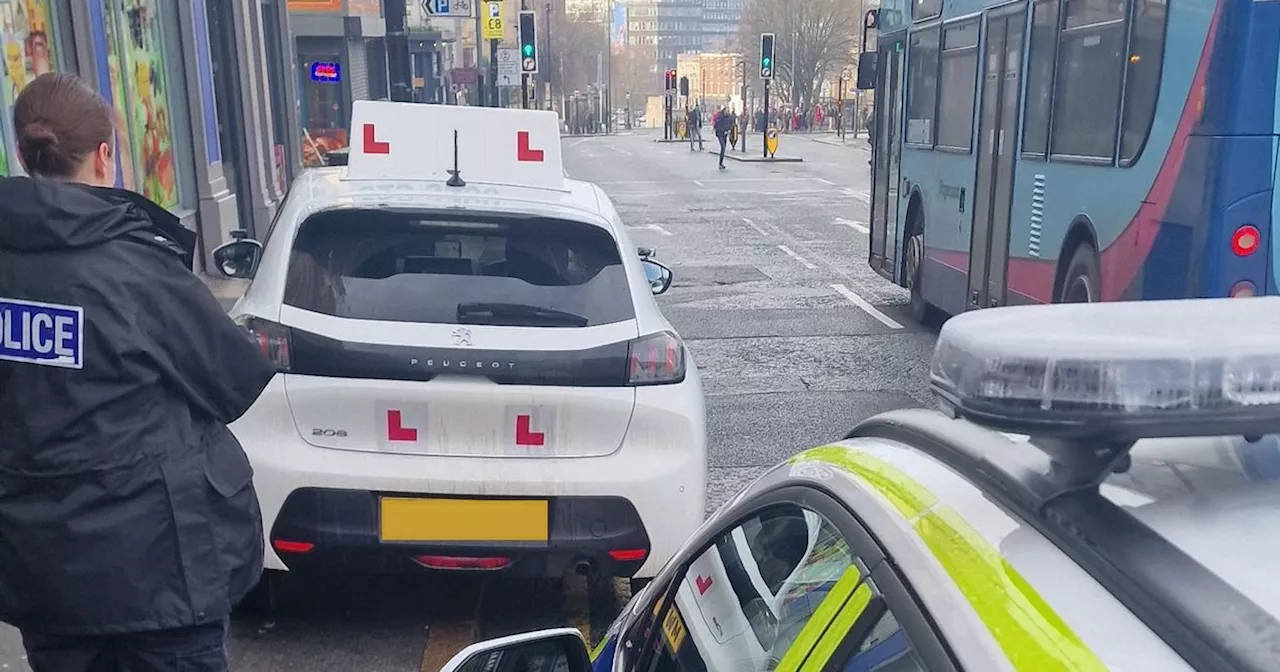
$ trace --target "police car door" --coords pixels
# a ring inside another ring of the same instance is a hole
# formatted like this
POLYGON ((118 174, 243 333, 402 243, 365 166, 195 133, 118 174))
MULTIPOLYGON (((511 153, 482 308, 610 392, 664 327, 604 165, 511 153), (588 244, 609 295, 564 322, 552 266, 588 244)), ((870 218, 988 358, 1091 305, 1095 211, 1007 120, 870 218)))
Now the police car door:
POLYGON ((652 633, 633 669, 648 672, 688 671, 759 672, 811 670, 954 670, 939 645, 910 597, 887 566, 877 545, 846 510, 825 495, 807 488, 793 487, 766 493, 749 507, 753 512, 710 534, 711 540, 695 552, 671 589, 652 597, 651 622, 633 629, 652 633), (916 639, 924 642, 929 655, 916 653, 916 639))

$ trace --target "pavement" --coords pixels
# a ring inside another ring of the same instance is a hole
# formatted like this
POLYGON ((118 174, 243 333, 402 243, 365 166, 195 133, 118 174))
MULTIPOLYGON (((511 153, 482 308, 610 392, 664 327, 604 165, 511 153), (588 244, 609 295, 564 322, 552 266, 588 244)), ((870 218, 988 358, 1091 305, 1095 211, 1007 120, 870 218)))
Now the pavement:
MULTIPOLYGON (((907 291, 883 280, 868 267, 869 159, 865 140, 832 145, 825 136, 782 135, 779 154, 804 158, 804 163, 733 163, 718 171, 715 157, 678 144, 654 143, 661 130, 562 140, 568 174, 596 182, 612 197, 636 245, 655 247, 658 259, 673 268, 674 284, 658 302, 685 342, 706 386, 710 461, 708 512, 771 466, 804 448, 840 439, 860 420, 887 409, 928 405, 927 366, 936 335, 906 318, 907 291)), ((233 670, 282 672, 437 670, 448 657, 471 641, 537 628, 574 625, 592 640, 603 632, 625 595, 586 591, 581 580, 539 581, 427 574, 404 577, 322 576, 291 584, 283 608, 269 617, 235 617, 229 647, 233 670)), ((0 629, 0 671, 28 671, 16 632, 0 629)), ((211 289, 228 308, 244 287, 241 282, 209 279, 211 289)))

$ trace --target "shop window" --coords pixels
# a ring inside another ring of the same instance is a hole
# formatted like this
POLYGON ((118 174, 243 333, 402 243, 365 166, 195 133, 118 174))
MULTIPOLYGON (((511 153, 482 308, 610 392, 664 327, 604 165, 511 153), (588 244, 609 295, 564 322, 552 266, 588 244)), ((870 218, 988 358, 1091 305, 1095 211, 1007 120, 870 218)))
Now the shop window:
POLYGON ((943 36, 944 40, 940 66, 938 129, 937 143, 939 147, 967 151, 971 149, 978 57, 978 38, 979 26, 977 20, 945 27, 943 36))
POLYGON ((1167 4, 1166 0, 1152 0, 1135 3, 1131 32, 1131 46, 1128 58, 1124 97, 1124 110, 1121 141, 1121 161, 1127 163, 1136 159, 1145 144, 1154 118, 1161 74, 1166 28, 1167 4))
POLYGON ((1064 29, 1061 35, 1052 130, 1051 152, 1055 155, 1104 159, 1114 158, 1122 75, 1125 59, 1124 0, 1108 0, 1101 2, 1090 0, 1064 0, 1064 29))
POLYGON ((1055 56, 1059 19, 1058 0, 1041 0, 1034 5, 1026 89, 1023 137, 1023 152, 1025 156, 1047 157, 1055 56))
POLYGON ((160 0, 110 0, 104 28, 107 40, 107 55, 112 99, 116 114, 117 144, 122 181, 125 188, 140 192, 161 206, 172 209, 180 205, 179 186, 174 155, 173 124, 176 116, 171 104, 170 93, 183 94, 181 85, 171 86, 166 65, 166 52, 163 40, 164 28, 160 0))
POLYGON ((346 117, 341 79, 346 77, 338 52, 299 54, 301 113, 302 133, 301 144, 303 165, 310 167, 328 165, 328 154, 347 149, 349 142, 346 127, 349 121, 346 117))
POLYGON ((910 50, 908 54, 908 90, 906 144, 932 146, 934 139, 934 119, 936 112, 940 26, 913 33, 910 39, 910 50))
POLYGON ((10 0, 0 0, 0 45, 3 49, 4 66, 0 75, 0 84, 3 88, 3 129, 5 140, 0 156, 0 175, 6 176, 22 171, 17 162, 11 111, 18 94, 37 76, 57 70, 59 65, 59 55, 56 50, 55 15, 48 0, 29 0, 21 2, 10 0))

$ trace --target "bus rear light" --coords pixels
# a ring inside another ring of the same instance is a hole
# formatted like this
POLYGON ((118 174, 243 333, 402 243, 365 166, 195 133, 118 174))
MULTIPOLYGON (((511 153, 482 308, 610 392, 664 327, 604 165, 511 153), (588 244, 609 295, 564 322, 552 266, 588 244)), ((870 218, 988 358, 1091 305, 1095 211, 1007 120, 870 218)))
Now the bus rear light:
POLYGON ((1245 257, 1251 255, 1258 249, 1260 242, 1260 232, 1254 225, 1244 225, 1236 229, 1232 237, 1232 248, 1234 253, 1240 257, 1245 257))
POLYGON ((310 542, 295 541, 287 540, 273 540, 272 545, 278 553, 289 553, 302 554, 310 552, 314 548, 315 544, 310 542))
POLYGON ((1251 282, 1246 280, 1235 283, 1230 290, 1229 295, 1230 298, 1247 298, 1256 296, 1256 286, 1251 282))

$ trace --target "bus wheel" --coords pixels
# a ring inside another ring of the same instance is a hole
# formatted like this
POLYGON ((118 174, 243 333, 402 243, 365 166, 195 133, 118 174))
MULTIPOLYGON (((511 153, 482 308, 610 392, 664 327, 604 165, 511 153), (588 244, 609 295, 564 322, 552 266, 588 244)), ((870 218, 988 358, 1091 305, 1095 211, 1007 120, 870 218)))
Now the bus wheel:
POLYGON ((1092 246, 1086 243, 1077 246, 1068 265, 1057 301, 1059 303, 1086 303, 1100 301, 1100 274, 1097 254, 1092 246))
POLYGON ((918 323, 923 323, 928 316, 929 306, 922 293, 922 272, 924 253, 922 228, 917 221, 913 221, 912 234, 906 244, 906 280, 910 295, 909 309, 912 319, 918 323))

